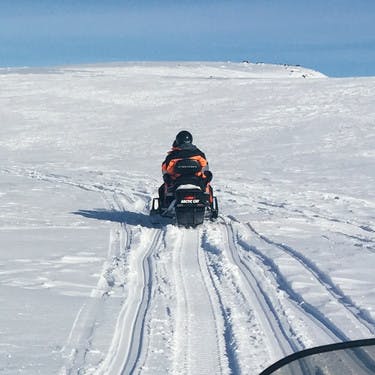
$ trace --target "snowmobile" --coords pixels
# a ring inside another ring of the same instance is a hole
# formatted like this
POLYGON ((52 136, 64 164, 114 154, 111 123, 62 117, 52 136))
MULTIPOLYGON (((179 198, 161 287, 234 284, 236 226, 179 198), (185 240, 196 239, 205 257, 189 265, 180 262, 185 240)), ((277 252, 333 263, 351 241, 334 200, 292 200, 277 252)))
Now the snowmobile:
POLYGON ((196 160, 188 159, 182 159, 176 163, 174 170, 179 177, 175 181, 173 185, 173 190, 168 198, 169 205, 164 208, 159 198, 153 198, 150 214, 152 216, 158 215, 162 217, 170 218, 174 220, 178 226, 193 227, 203 223, 204 219, 207 218, 214 221, 218 216, 218 205, 217 198, 207 193, 202 179, 195 174, 201 170, 200 164, 196 160))

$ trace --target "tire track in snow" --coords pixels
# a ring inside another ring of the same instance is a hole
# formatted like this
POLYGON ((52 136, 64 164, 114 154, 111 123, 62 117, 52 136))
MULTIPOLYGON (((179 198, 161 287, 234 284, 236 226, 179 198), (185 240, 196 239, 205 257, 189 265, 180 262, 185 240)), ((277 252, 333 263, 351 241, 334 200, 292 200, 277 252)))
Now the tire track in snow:
MULTIPOLYGON (((77 315, 68 340, 68 344, 64 351, 66 358, 66 365, 61 369, 60 374, 73 374, 79 372, 113 374, 129 373, 135 366, 141 350, 144 326, 144 320, 150 299, 152 265, 151 254, 159 245, 161 234, 161 230, 134 227, 123 222, 111 224, 108 256, 103 265, 98 285, 91 293, 92 299, 81 308, 77 315), (107 305, 111 305, 111 299, 120 297, 122 306, 117 315, 116 326, 109 350, 105 358, 98 365, 94 365, 91 360, 87 357, 92 348, 91 342, 96 333, 96 325, 107 305), (117 290, 117 297, 111 297, 113 288, 117 290)), ((135 199, 124 194, 120 197, 116 191, 98 190, 111 210, 120 212, 125 210, 125 205, 131 205, 135 199)))
POLYGON ((197 373, 204 374, 221 374, 229 372, 225 353, 223 331, 224 325, 215 293, 210 281, 204 255, 200 243, 201 229, 176 229, 181 232, 173 249, 174 274, 176 293, 176 325, 174 333, 174 353, 172 374, 193 374, 197 373))
POLYGON ((163 246, 161 246, 153 253, 152 258, 153 261, 152 284, 149 306, 145 318, 146 326, 143 333, 144 342, 134 373, 143 374, 153 374, 166 373, 171 366, 171 362, 172 352, 171 343, 173 339, 174 323, 172 314, 174 297, 176 293, 171 282, 171 263, 172 255, 170 249, 166 247, 168 232, 168 228, 163 226, 163 246))
POLYGON ((337 340, 336 329, 328 329, 323 323, 326 319, 311 306, 297 293, 290 287, 285 277, 276 264, 273 259, 265 255, 260 248, 241 239, 238 233, 233 230, 234 236, 239 258, 241 263, 254 274, 255 279, 262 290, 270 310, 279 324, 281 330, 285 336, 294 352, 302 350, 308 347, 319 345, 315 342, 317 337, 322 341, 321 344, 337 340))
POLYGON ((262 326, 265 327, 265 331, 270 333, 266 337, 277 339, 276 341, 270 348, 278 347, 282 350, 279 355, 284 356, 289 353, 291 348, 294 351, 302 350, 301 344, 292 339, 288 333, 288 330, 292 332, 292 328, 288 326, 285 328, 285 323, 281 320, 268 295, 257 278, 251 267, 251 265, 243 261, 239 254, 239 250, 235 241, 235 234, 232 225, 225 224, 228 246, 227 248, 229 256, 232 262, 237 265, 243 276, 245 283, 249 288, 248 293, 250 292, 256 298, 252 298, 253 303, 256 300, 260 310, 259 316, 262 317, 262 326))
POLYGON ((143 260, 144 278, 144 288, 142 292, 142 300, 137 314, 133 333, 131 350, 129 352, 128 358, 122 372, 124 374, 133 373, 134 369, 135 369, 143 349, 144 335, 146 320, 146 316, 151 302, 152 282, 152 260, 151 255, 157 250, 160 245, 160 240, 164 232, 158 230, 146 258, 143 260))
POLYGON ((285 252, 300 263, 305 269, 313 275, 313 276, 339 304, 345 308, 350 314, 355 319, 363 326, 367 328, 369 335, 375 335, 375 321, 364 311, 359 307, 347 296, 342 292, 338 286, 336 286, 332 280, 312 262, 302 254, 288 245, 274 241, 267 237, 259 233, 252 227, 250 223, 246 223, 249 230, 265 242, 278 248, 285 252))
POLYGON ((232 373, 257 373, 261 371, 266 363, 270 363, 299 348, 299 344, 292 340, 287 332, 291 328, 284 326, 270 302, 266 293, 258 282, 254 273, 239 259, 237 246, 234 244, 232 227, 224 222, 214 226, 209 226, 204 239, 204 247, 210 270, 210 275, 218 297, 225 324, 225 333, 227 354, 230 368, 232 373), (220 235, 214 232, 219 231, 220 235))
POLYGON ((60 371, 60 374, 74 374, 85 365, 86 357, 91 347, 91 342, 95 329, 97 321, 114 287, 122 287, 122 283, 119 279, 120 285, 116 285, 116 278, 115 273, 124 267, 124 252, 126 248, 125 244, 131 241, 131 235, 129 229, 124 226, 117 225, 112 227, 110 232, 108 253, 100 274, 97 285, 91 292, 91 296, 78 312, 70 332, 67 342, 62 351, 62 357, 66 359, 63 367, 60 371))
POLYGON ((133 274, 127 285, 128 294, 126 299, 118 316, 114 335, 107 356, 95 372, 97 374, 129 374, 134 370, 140 355, 142 347, 146 313, 149 305, 152 285, 151 279, 152 265, 151 255, 161 246, 163 231, 155 229, 142 229, 140 235, 140 242, 138 246, 134 247, 130 244, 133 256, 130 260, 129 271, 133 274))
MULTIPOLYGON (((349 218, 341 218, 329 212, 324 213, 324 208, 322 214, 321 210, 315 211, 308 207, 299 206, 298 208, 289 203, 267 202, 266 199, 263 201, 259 201, 256 203, 273 208, 284 210, 297 214, 302 217, 307 219, 314 220, 319 219, 319 220, 347 225, 360 230, 368 234, 375 233, 374 229, 369 221, 358 221, 358 219, 349 218)), ((360 237, 359 240, 364 240, 364 242, 369 242, 364 238, 360 237)), ((346 233, 340 233, 344 235, 346 233)))
MULTIPOLYGON (((134 249, 134 238, 137 234, 137 230, 121 221, 113 226, 110 232, 110 249, 106 260, 103 265, 97 287, 92 292, 92 300, 82 306, 77 314, 65 346, 62 351, 62 355, 66 360, 60 374, 71 374, 83 371, 87 372, 119 374, 132 372, 135 368, 142 349, 146 314, 151 300, 151 281, 152 265, 151 254, 158 248, 163 231, 152 229, 153 235, 144 234, 147 229, 140 236, 145 244, 134 249), (140 251, 139 258, 129 269, 137 269, 138 278, 129 285, 121 285, 128 290, 128 294, 123 298, 123 306, 118 314, 114 336, 108 353, 97 369, 87 357, 92 348, 92 340, 95 335, 97 322, 106 305, 109 300, 112 288, 115 287, 115 278, 112 274, 118 271, 120 262, 125 264, 124 253, 131 250, 140 251), (152 245, 146 245, 149 240, 152 245)), ((108 181, 103 183, 86 181, 84 183, 67 176, 41 172, 34 169, 14 168, 1 170, 6 173, 56 184, 64 184, 84 190, 99 193, 112 211, 117 212, 125 212, 127 207, 134 210, 134 206, 143 206, 148 197, 134 189, 122 189, 108 181)))
POLYGON ((206 253, 206 263, 211 283, 217 296, 217 299, 220 309, 224 323, 223 331, 225 343, 226 356, 228 359, 228 365, 231 373, 240 373, 240 367, 237 355, 236 353, 237 347, 236 339, 233 330, 231 312, 230 308, 226 307, 223 301, 223 297, 219 287, 214 277, 219 278, 218 265, 216 264, 212 264, 209 254, 213 249, 208 245, 207 236, 207 229, 204 233, 202 240, 203 240, 203 247, 206 253))
POLYGON ((217 348, 217 352, 220 363, 221 374, 227 373, 228 366, 232 373, 236 373, 237 367, 232 365, 227 346, 227 337, 232 337, 231 331, 227 329, 228 325, 223 314, 222 308, 219 309, 220 299, 216 292, 210 273, 206 254, 203 250, 203 246, 202 241, 203 237, 200 233, 200 247, 198 250, 198 261, 205 286, 210 302, 210 306, 213 316, 213 322, 215 325, 217 348))
MULTIPOLYGON (((132 187, 124 190, 119 184, 114 184, 110 181, 105 181, 101 183, 96 181, 90 183, 85 175, 85 181, 83 182, 68 176, 54 173, 42 172, 36 169, 28 168, 12 167, 14 168, 6 168, 0 169, 0 172, 9 174, 21 177, 25 177, 51 183, 68 185, 82 190, 106 194, 104 193, 114 194, 119 193, 134 205, 138 201, 142 201, 149 200, 149 194, 140 192, 136 189, 132 187)), ((93 176, 96 178, 100 178, 102 173, 98 172, 98 176, 93 176)), ((121 180, 127 180, 128 178, 121 176, 121 180)))
MULTIPOLYGON (((324 282, 320 277, 318 272, 313 272, 310 267, 310 262, 305 262, 294 253, 290 253, 285 249, 285 245, 276 243, 255 231, 249 223, 245 224, 240 223, 233 217, 228 218, 255 239, 255 243, 260 243, 256 246, 243 239, 241 235, 237 233, 237 241, 247 254, 253 254, 260 259, 265 268, 269 268, 273 275, 280 289, 285 292, 296 305, 305 312, 306 317, 311 316, 320 325, 324 327, 326 333, 335 341, 346 341, 349 339, 346 331, 351 330, 361 337, 355 337, 358 338, 372 336, 371 329, 371 325, 364 323, 362 319, 342 302, 340 293, 336 293, 334 284, 324 282), (298 290, 295 290, 278 266, 261 248, 265 246, 275 249, 290 257, 289 266, 301 268, 300 277, 304 277, 307 284, 315 283, 314 292, 315 294, 319 293, 320 299, 325 298, 325 303, 319 307, 307 301, 298 290), (337 320, 336 313, 329 315, 330 309, 341 314, 341 321, 337 320), (276 245, 284 245, 280 247, 276 245), (334 291, 331 291, 332 286, 334 291)), ((317 342, 312 342, 307 346, 317 345, 317 342)))
MULTIPOLYGON (((164 237, 165 231, 162 229, 152 229, 142 228, 139 232, 140 244, 136 247, 134 241, 130 240, 127 244, 127 248, 135 255, 132 264, 129 264, 129 271, 135 276, 135 280, 131 284, 127 286, 129 293, 118 316, 115 332, 108 354, 97 373, 109 374, 129 374, 134 372, 144 348, 143 347, 144 341, 148 339, 145 334, 146 318, 152 297, 152 273, 153 267, 152 256, 160 250, 164 245, 164 237)), ((116 210, 125 211, 127 205, 134 205, 134 198, 124 194, 118 195, 116 191, 113 195, 113 203, 111 209, 116 210)), ((128 226, 124 223, 120 224, 124 227, 128 226)))

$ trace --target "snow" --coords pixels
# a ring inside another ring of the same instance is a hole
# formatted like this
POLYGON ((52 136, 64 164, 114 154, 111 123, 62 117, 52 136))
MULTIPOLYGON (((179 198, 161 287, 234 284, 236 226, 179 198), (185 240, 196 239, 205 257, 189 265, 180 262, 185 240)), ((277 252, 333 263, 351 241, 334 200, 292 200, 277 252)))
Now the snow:
POLYGON ((123 373, 170 374, 256 373, 287 354, 310 347, 346 340, 373 337, 375 332, 375 224, 374 111, 375 77, 334 79, 301 67, 243 63, 131 63, 42 68, 0 69, 0 304, 0 372, 11 374, 119 374, 123 373), (178 130, 191 130, 196 144, 206 153, 214 176, 213 186, 219 202, 220 216, 216 223, 208 222, 193 230, 152 224, 148 215, 151 200, 161 182, 160 165, 178 130))

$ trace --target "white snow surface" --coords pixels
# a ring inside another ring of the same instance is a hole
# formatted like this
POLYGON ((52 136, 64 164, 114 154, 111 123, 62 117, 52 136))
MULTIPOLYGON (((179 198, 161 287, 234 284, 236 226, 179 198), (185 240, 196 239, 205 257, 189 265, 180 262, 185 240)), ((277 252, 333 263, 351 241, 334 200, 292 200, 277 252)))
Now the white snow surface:
POLYGON ((375 332, 375 105, 375 78, 333 79, 301 67, 243 63, 131 63, 42 68, 0 69, 0 374, 256 374, 278 359, 301 349, 345 340, 373 337, 375 332), (214 178, 212 183, 221 208, 219 220, 191 229, 152 224, 148 215, 151 201, 161 182, 161 164, 177 132, 185 128, 193 133, 194 143, 206 153, 214 178))

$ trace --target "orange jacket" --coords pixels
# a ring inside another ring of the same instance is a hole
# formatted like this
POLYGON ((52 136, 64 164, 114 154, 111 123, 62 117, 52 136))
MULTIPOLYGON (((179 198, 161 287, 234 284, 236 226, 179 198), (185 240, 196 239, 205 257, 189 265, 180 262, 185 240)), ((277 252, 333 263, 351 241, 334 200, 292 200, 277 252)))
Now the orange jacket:
POLYGON ((180 147, 172 147, 172 150, 168 154, 166 158, 162 164, 162 171, 163 175, 168 174, 173 180, 181 176, 174 172, 174 167, 178 161, 187 158, 197 160, 201 166, 201 170, 194 175, 203 178, 207 178, 204 174, 205 171, 209 170, 208 163, 206 159, 205 154, 192 144, 188 144, 180 147))

